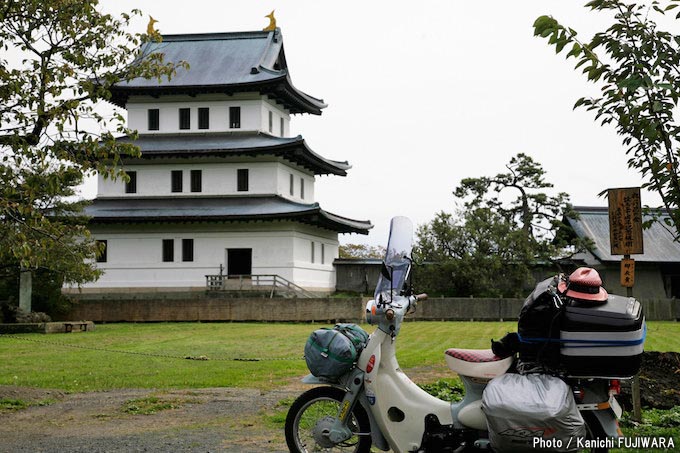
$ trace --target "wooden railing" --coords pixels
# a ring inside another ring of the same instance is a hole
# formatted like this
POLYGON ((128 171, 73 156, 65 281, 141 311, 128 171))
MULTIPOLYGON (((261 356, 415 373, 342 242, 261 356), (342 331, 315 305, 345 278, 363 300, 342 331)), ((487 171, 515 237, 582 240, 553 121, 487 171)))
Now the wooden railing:
POLYGON ((270 291, 270 298, 273 298, 277 291, 290 296, 310 298, 317 297, 314 294, 278 275, 274 274, 229 275, 219 274, 215 275, 206 275, 206 289, 210 291, 226 291, 231 290, 236 291, 263 290, 265 289, 270 291))

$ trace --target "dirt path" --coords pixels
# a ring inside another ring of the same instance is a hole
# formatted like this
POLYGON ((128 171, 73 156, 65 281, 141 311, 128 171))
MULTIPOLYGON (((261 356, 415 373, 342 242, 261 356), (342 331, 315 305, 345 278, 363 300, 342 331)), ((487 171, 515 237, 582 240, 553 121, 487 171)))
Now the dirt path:
POLYGON ((0 452, 237 452, 287 452, 283 435, 282 422, 277 423, 271 420, 286 409, 277 406, 278 401, 295 396, 304 388, 293 383, 285 388, 267 392, 250 389, 221 388, 163 391, 129 389, 101 392, 70 394, 54 391, 6 386, 0 386, 0 400, 21 400, 33 404, 25 409, 0 411, 0 452), (150 401, 173 406, 149 415, 135 413, 138 408, 141 412, 150 401))
MULTIPOLYGON (((19 400, 29 403, 29 407, 17 410, 0 410, 0 453, 29 452, 151 452, 155 453, 194 452, 236 452, 240 453, 287 452, 283 431, 283 425, 287 408, 278 403, 288 399, 288 404, 309 387, 295 378, 286 386, 267 392, 252 389, 224 388, 173 390, 126 389, 97 392, 66 394, 62 391, 0 385, 0 400, 19 400), (134 404, 142 410, 150 398, 157 398, 159 404, 168 404, 174 407, 148 415, 136 414, 134 404), (143 400, 137 403, 130 403, 135 400, 143 400)), ((430 382, 440 378, 452 376, 445 365, 410 368, 407 373, 417 382, 430 382)))
MULTIPOLYGON (((251 389, 221 388, 158 391, 146 389, 127 389, 98 392, 67 394, 60 391, 0 385, 0 401, 19 400, 30 403, 29 407, 18 410, 3 410, 0 405, 0 453, 29 452, 150 452, 154 453, 195 452, 242 452, 246 453, 287 452, 283 432, 283 423, 287 407, 277 404, 283 400, 290 402, 309 387, 294 379, 284 387, 267 392, 251 389), (149 415, 139 414, 154 397, 158 403, 173 406, 149 415)), ((680 353, 645 353, 641 377, 644 395, 662 395, 674 405, 680 405, 680 353)), ((417 382, 430 382, 452 375, 445 365, 411 368, 406 373, 417 382)), ((643 399, 644 406, 655 406, 654 402, 643 399)), ((627 395, 621 395, 620 400, 625 403, 627 395)))

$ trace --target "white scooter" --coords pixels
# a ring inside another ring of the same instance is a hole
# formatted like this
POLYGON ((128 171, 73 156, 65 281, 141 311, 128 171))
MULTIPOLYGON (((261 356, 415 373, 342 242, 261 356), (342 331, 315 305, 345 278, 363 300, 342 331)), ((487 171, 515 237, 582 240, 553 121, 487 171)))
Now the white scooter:
MULTIPOLYGON (((303 379, 304 383, 320 385, 302 394, 292 405, 286 419, 285 433, 289 450, 294 453, 328 451, 369 452, 372 446, 384 451, 391 449, 395 453, 420 452, 491 451, 486 418, 481 406, 483 392, 489 380, 508 371, 513 363, 512 356, 500 360, 489 350, 450 349, 445 353, 448 366, 461 377, 465 388, 465 397, 461 402, 451 403, 433 397, 410 380, 400 369, 395 352, 395 343, 405 315, 415 311, 417 302, 425 299, 426 295, 410 296, 409 279, 413 230, 410 219, 397 217, 392 220, 385 264, 375 292, 375 300, 369 301, 366 307, 366 321, 379 327, 370 335, 369 343, 361 353, 355 367, 337 380, 318 378, 310 374, 303 379)), ((620 433, 617 422, 620 412, 608 379, 587 379, 570 382, 579 402, 578 407, 586 422, 589 438, 619 437, 620 433)), ((607 451, 600 447, 592 451, 607 451)))

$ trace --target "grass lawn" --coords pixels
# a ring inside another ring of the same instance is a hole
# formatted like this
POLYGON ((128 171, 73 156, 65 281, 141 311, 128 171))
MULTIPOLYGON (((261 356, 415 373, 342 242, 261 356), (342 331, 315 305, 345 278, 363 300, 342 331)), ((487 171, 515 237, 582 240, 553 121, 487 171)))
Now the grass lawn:
MULTIPOLYGON (((157 388, 244 387, 271 389, 308 373, 302 356, 304 344, 310 332, 323 324, 210 323, 155 323, 151 324, 99 324, 94 332, 57 335, 23 334, 17 339, 0 335, 0 385, 15 385, 54 388, 72 392, 102 390, 117 388, 157 388), (180 357, 205 357, 209 360, 197 360, 118 353, 111 350, 148 354, 163 354, 180 357), (274 360, 248 361, 220 360, 235 358, 261 358, 274 360)), ((499 338, 516 328, 516 322, 410 322, 403 325, 398 341, 398 357, 403 369, 444 364, 443 351, 449 347, 488 348, 491 338, 499 338)), ((680 322, 649 322, 646 350, 680 351, 680 322)), ((373 326, 364 326, 370 332, 373 326)))

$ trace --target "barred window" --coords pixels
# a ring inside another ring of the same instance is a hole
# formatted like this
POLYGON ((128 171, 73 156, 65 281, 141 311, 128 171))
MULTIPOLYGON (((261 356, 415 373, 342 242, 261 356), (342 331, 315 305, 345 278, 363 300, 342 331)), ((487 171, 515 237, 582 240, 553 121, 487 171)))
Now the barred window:
POLYGON ((183 130, 187 130, 191 128, 190 123, 191 125, 190 116, 190 109, 188 108, 180 108, 179 111, 179 129, 183 130))
POLYGON ((241 126, 241 108, 237 106, 238 107, 230 107, 229 110, 229 127, 232 128, 240 128, 241 126))
POLYGON ((162 239, 162 258, 163 262, 174 262, 174 239, 162 239))
POLYGON ((125 184, 125 193, 137 193, 137 172, 135 171, 127 171, 126 173, 129 179, 125 184))
POLYGON ((249 190, 249 169, 237 169, 237 191, 241 192, 249 190))
POLYGON ((180 170, 172 170, 171 173, 171 192, 175 193, 176 192, 183 192, 183 172, 180 170))
POLYGON ((148 112, 148 130, 153 130, 154 131, 159 130, 159 109, 149 109, 148 112))
POLYGON ((209 108, 199 108, 198 111, 198 129, 209 129, 209 108))
POLYGON ((194 239, 182 239, 182 261, 187 262, 194 262, 194 239))
POLYGON ((202 170, 191 170, 190 175, 190 179, 191 179, 190 183, 191 187, 190 188, 191 192, 201 192, 202 190, 202 170))
POLYGON ((96 258, 96 262, 101 263, 106 263, 107 261, 107 240, 97 240, 96 243, 101 246, 101 249, 99 253, 96 258))

